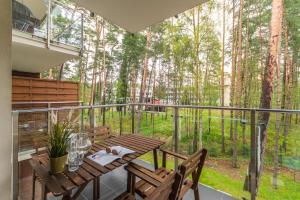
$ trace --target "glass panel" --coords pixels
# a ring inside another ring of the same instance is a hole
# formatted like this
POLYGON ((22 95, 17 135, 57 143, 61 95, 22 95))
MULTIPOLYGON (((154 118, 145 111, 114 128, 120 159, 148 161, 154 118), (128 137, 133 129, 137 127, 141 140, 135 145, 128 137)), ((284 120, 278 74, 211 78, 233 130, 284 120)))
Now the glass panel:
POLYGON ((34 4, 25 3, 21 1, 17 1, 13 0, 12 3, 12 7, 13 9, 12 13, 13 17, 12 22, 13 28, 23 32, 25 32, 41 38, 46 38, 47 34, 47 14, 48 0, 42 0, 35 2, 35 6, 32 5, 34 4), (34 8, 36 7, 40 8, 38 9, 34 8))
POLYGON ((52 19, 51 34, 52 32, 51 40, 57 42, 78 47, 82 46, 81 45, 81 14, 74 9, 72 9, 56 4, 52 4, 51 15, 52 19))

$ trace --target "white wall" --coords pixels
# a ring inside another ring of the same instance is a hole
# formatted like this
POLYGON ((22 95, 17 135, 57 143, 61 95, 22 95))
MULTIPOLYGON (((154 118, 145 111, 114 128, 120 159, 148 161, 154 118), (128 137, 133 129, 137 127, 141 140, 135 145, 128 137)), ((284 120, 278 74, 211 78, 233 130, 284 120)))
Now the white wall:
POLYGON ((11 160, 12 152, 12 133, 11 110, 11 80, 12 82, 11 73, 11 21, 11 0, 0 0, 0 39, 0 160, 1 158, 0 167, 0 200, 7 200, 11 199, 11 184, 12 164, 11 160))

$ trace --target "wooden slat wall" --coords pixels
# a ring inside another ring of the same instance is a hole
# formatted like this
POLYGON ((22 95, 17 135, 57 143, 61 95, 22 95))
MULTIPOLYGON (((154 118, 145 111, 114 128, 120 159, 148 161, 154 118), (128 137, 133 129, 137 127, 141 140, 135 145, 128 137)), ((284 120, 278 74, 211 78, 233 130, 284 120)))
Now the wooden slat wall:
POLYGON ((13 84, 12 92, 13 90, 12 98, 13 102, 37 102, 41 101, 45 102, 50 101, 79 101, 79 83, 65 81, 61 81, 42 79, 35 78, 19 77, 13 76, 13 84))
MULTIPOLYGON (((78 106, 79 96, 79 83, 66 81, 61 81, 42 79, 26 77, 22 77, 14 76, 12 82, 12 102, 35 102, 35 104, 13 104, 13 110, 21 110, 43 108, 47 108, 49 104, 45 103, 40 103, 36 104, 36 102, 58 102, 71 101, 74 103, 69 103, 51 104, 51 107, 78 106)), ((38 112, 34 113, 20 113, 19 118, 19 149, 30 149, 34 143, 39 143, 43 138, 47 137, 47 128, 48 116, 46 112, 38 112)), ((59 120, 64 120, 68 115, 69 111, 59 111, 58 116, 59 120)), ((77 110, 73 115, 78 115, 77 110)))

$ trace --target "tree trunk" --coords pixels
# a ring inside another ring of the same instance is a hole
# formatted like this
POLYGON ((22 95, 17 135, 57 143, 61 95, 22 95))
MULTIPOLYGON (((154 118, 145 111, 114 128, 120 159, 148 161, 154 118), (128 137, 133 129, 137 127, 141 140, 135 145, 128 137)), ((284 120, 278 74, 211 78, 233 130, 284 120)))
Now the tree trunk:
MULTIPOLYGON (((240 0, 239 17, 239 25, 238 44, 238 55, 237 74, 237 82, 235 90, 235 94, 241 94, 242 88, 241 89, 242 81, 242 28, 243 14, 243 10, 244 0, 240 0)), ((235 169, 237 166, 237 157, 238 135, 238 120, 236 119, 239 119, 241 115, 241 112, 239 111, 235 111, 235 118, 234 125, 233 144, 233 156, 232 165, 235 169)), ((241 95, 236 95, 235 106, 235 107, 240 108, 241 106, 241 95)))
MULTIPOLYGON (((288 46, 288 39, 289 32, 288 27, 286 24, 284 32, 285 40, 284 60, 283 85, 283 92, 281 105, 282 109, 288 109, 290 98, 290 88, 289 90, 290 84, 290 79, 291 75, 290 68, 290 62, 288 46)), ((284 123, 283 138, 283 143, 282 148, 285 153, 286 153, 286 139, 288 128, 288 121, 289 115, 286 113, 282 113, 281 122, 284 123)))
MULTIPOLYGON (((92 82, 90 94, 90 100, 89 105, 94 105, 95 101, 96 81, 96 77, 97 67, 98 62, 97 62, 99 54, 99 47, 101 32, 103 28, 100 23, 98 19, 96 19, 96 35, 95 50, 93 67, 92 78, 92 82)), ((94 121, 94 110, 90 109, 89 110, 90 126, 93 127, 96 125, 94 121)))
MULTIPOLYGON (((272 14, 270 26, 269 49, 268 53, 267 60, 264 72, 264 77, 262 83, 262 89, 260 107, 266 109, 271 109, 271 102, 273 93, 274 83, 274 70, 278 65, 278 50, 282 25, 283 5, 283 0, 273 0, 272 5, 272 14)), ((262 172, 263 163, 267 134, 267 129, 269 121, 270 113, 268 112, 260 112, 258 117, 260 126, 261 138, 260 137, 261 143, 261 150, 260 163, 261 163, 259 171, 259 179, 262 172)))
POLYGON ((58 80, 61 81, 63 77, 64 63, 60 66, 60 71, 59 75, 58 80))
MULTIPOLYGON (((145 98, 144 100, 145 94, 146 85, 148 70, 148 55, 147 51, 149 50, 150 46, 151 35, 151 31, 149 28, 147 32, 146 50, 144 61, 143 74, 141 82, 140 91, 139 103, 145 103, 145 98)), ((138 127, 137 131, 139 132, 141 127, 142 109, 141 111, 142 107, 140 105, 138 108, 138 127)))
MULTIPOLYGON (((273 180, 273 186, 276 190, 277 188, 277 180, 279 164, 279 147, 280 129, 280 113, 276 113, 275 118, 275 135, 274 154, 274 161, 273 180)), ((279 37, 278 54, 278 59, 276 69, 276 79, 277 83, 276 88, 276 108, 280 109, 281 105, 281 78, 280 65, 281 45, 280 40, 281 42, 281 37, 279 37)))
MULTIPOLYGON (((225 48, 225 9, 226 5, 225 0, 223 0, 223 22, 222 47, 222 56, 221 73, 221 106, 224 107, 224 72, 225 48)), ((222 143, 222 153, 225 153, 225 131, 224 114, 224 110, 221 110, 221 125, 222 143)))
MULTIPOLYGON (((237 39, 236 41, 237 30, 239 29, 235 28, 235 0, 233 0, 232 3, 232 19, 233 17, 232 26, 232 58, 231 75, 231 79, 230 98, 230 106, 232 107, 234 106, 235 90, 235 83, 236 65, 236 45, 237 39)), ((230 119, 231 117, 230 126, 230 138, 232 141, 233 137, 233 120, 232 120, 234 117, 233 111, 230 111, 230 119)))

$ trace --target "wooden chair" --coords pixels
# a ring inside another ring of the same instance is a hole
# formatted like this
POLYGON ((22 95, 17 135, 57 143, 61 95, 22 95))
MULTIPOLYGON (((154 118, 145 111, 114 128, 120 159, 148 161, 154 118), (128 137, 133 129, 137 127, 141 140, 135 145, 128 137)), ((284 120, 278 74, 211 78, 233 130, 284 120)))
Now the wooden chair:
POLYGON ((91 128, 87 130, 88 133, 92 142, 93 143, 101 141, 108 138, 113 137, 111 130, 112 129, 108 126, 98 126, 100 127, 91 128))
POLYGON ((127 192, 123 193, 118 197, 114 200, 135 200, 135 191, 136 177, 138 177, 149 184, 149 187, 147 191, 147 195, 146 200, 178 200, 179 190, 183 179, 179 172, 172 172, 164 179, 163 179, 142 167, 134 163, 129 163, 129 165, 125 167, 128 172, 127 188, 127 192))
MULTIPOLYGON (((205 149, 200 150, 189 157, 184 156, 167 150, 160 149, 162 153, 162 167, 157 169, 153 172, 149 170, 144 168, 143 171, 147 171, 147 173, 151 173, 153 177, 154 177, 158 180, 163 180, 167 178, 173 172, 166 169, 166 162, 167 154, 185 161, 183 161, 179 166, 177 171, 179 172, 183 179, 183 181, 180 187, 180 191, 178 199, 181 200, 188 190, 191 189, 194 191, 195 200, 199 200, 200 198, 199 196, 198 183, 204 163, 207 152, 207 150, 205 149), (192 181, 186 178, 191 175, 192 177, 192 181)), ((152 191, 151 186, 146 180, 141 180, 136 183, 136 192, 143 198, 148 198, 149 194, 149 191, 152 191)))

